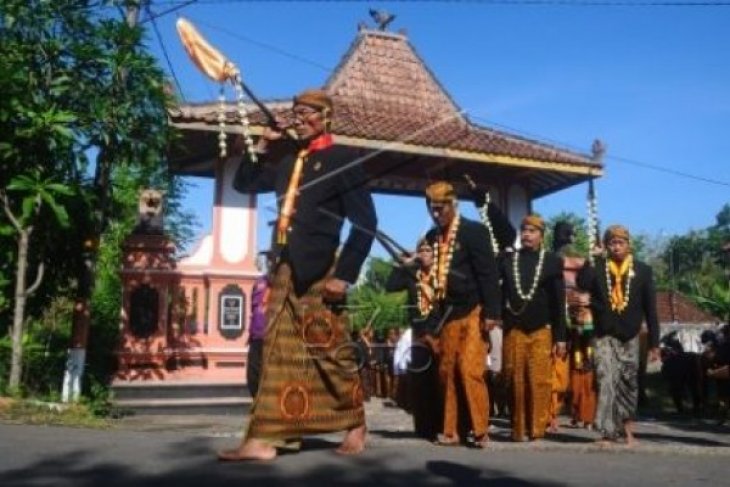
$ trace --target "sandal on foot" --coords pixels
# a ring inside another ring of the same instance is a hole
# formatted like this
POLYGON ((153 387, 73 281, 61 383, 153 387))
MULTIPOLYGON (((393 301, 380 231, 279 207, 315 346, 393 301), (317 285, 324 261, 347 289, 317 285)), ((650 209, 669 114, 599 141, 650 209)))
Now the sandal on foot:
POLYGON ((472 448, 480 449, 484 449, 488 447, 490 441, 488 436, 486 433, 482 435, 474 438, 470 444, 472 448))

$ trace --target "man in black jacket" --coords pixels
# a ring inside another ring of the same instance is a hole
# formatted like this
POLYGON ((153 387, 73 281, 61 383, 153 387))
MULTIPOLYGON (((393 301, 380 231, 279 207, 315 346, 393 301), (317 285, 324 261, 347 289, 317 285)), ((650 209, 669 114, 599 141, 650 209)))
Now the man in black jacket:
POLYGON ((263 368, 259 392, 254 403, 247 431, 239 448, 219 453, 220 460, 269 460, 276 457, 275 444, 307 434, 346 431, 345 437, 337 452, 344 454, 356 454, 364 449, 366 432, 363 405, 363 391, 357 368, 357 351, 346 345, 349 340, 346 317, 343 310, 348 284, 354 283, 371 247, 377 223, 373 203, 365 184, 365 175, 354 149, 334 145, 329 129, 333 112, 332 100, 322 90, 308 90, 295 97, 293 103, 293 128, 298 136, 299 148, 283 138, 284 124, 275 129, 266 128, 258 144, 259 163, 244 159, 235 179, 234 187, 240 191, 274 187, 279 201, 279 215, 276 223, 273 247, 277 256, 268 306, 263 368), (342 226, 346 218, 352 225, 348 238, 337 256, 342 226))
POLYGON ((504 332, 505 373, 512 393, 512 437, 513 441, 536 440, 542 438, 548 425, 551 394, 551 360, 553 355, 561 358, 565 356, 566 329, 565 298, 562 260, 557 254, 547 252, 543 244, 545 225, 543 219, 536 215, 528 215, 523 220, 520 227, 521 248, 501 262, 502 291, 504 298, 504 332))
POLYGON ((596 345, 596 376, 598 384, 598 402, 596 414, 596 428, 601 432, 603 445, 616 440, 622 432, 626 435, 626 445, 630 446, 635 442, 632 429, 638 402, 639 336, 642 322, 646 321, 649 333, 648 338, 650 361, 659 359, 659 326, 657 317, 655 289, 651 267, 633 258, 629 232, 624 226, 614 225, 607 228, 602 240, 607 250, 607 258, 596 257, 595 267, 587 266, 580 271, 577 280, 578 286, 590 292, 595 325, 596 345))
POLYGON ((429 242, 422 238, 417 243, 416 253, 402 255, 391 272, 385 285, 385 291, 392 292, 407 291, 408 314, 411 325, 413 343, 409 350, 410 358, 408 374, 411 385, 411 402, 415 433, 419 437, 433 441, 441 430, 443 415, 438 380, 438 365, 436 340, 434 336, 436 331, 431 326, 440 324, 428 319, 429 310, 434 297, 432 268, 434 251, 429 242))
POLYGON ((440 353, 439 376, 444 396, 444 425, 438 443, 444 445, 459 444, 458 427, 457 379, 463 389, 475 438, 474 446, 483 447, 487 444, 488 410, 488 396, 484 378, 487 348, 483 336, 498 323, 501 301, 495 255, 490 244, 489 233, 484 225, 461 217, 458 212, 456 194, 451 184, 440 180, 426 187, 428 209, 436 225, 427 233, 426 238, 434 250, 434 263, 432 267, 434 292, 434 305, 450 310, 440 333, 439 346, 440 353))

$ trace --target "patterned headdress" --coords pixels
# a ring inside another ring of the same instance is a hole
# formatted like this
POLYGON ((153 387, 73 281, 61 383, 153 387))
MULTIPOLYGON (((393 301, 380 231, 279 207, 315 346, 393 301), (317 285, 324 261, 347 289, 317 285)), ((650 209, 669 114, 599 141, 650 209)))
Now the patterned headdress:
POLYGON ((331 113, 333 108, 332 100, 326 92, 320 89, 309 89, 300 93, 294 97, 293 102, 294 105, 305 105, 320 110, 325 110, 331 113))
POLYGON ((539 229, 543 234, 545 230, 545 224, 543 219, 539 215, 533 214, 529 214, 524 217, 521 223, 521 227, 526 225, 530 225, 535 227, 539 229))
POLYGON ((630 242, 630 234, 627 228, 621 225, 611 225, 605 230, 603 238, 604 245, 608 244, 609 241, 614 238, 618 238, 626 240, 628 242, 630 242))

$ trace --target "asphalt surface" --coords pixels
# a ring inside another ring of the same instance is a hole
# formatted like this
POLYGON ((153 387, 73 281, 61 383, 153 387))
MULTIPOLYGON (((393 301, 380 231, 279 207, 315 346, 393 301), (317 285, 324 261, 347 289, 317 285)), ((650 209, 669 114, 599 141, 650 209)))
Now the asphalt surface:
POLYGON ((227 416, 136 416, 121 420, 108 430, 0 424, 0 486, 141 486, 164 485, 187 486, 298 485, 354 485, 377 486, 414 485, 534 485, 545 486, 568 485, 662 486, 675 485, 727 485, 730 474, 730 428, 709 423, 682 421, 639 421, 637 431, 640 443, 633 448, 617 445, 603 449, 592 442, 597 435, 586 430, 562 427, 560 433, 538 443, 513 443, 509 441, 506 421, 496 420, 491 446, 485 450, 435 446, 413 437, 410 431, 410 418, 401 410, 386 407, 378 400, 367 405, 370 433, 367 452, 355 457, 342 457, 333 453, 340 435, 327 435, 305 439, 301 453, 281 455, 275 462, 222 464, 215 461, 215 450, 237 445, 245 419, 227 416))

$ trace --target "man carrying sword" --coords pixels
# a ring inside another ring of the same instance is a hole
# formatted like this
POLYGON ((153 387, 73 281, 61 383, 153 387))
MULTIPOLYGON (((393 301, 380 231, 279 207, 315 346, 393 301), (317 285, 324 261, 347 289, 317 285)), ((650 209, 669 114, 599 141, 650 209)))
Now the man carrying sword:
POLYGON ((272 460, 278 455, 274 445, 309 434, 345 431, 345 437, 337 452, 343 454, 358 454, 364 449, 366 432, 362 387, 359 376, 356 349, 348 347, 349 331, 343 306, 349 284, 354 283, 370 250, 376 230, 377 222, 372 198, 366 186, 365 174, 353 149, 334 145, 329 129, 333 113, 332 99, 322 90, 306 90, 293 99, 293 124, 287 127, 283 123, 265 129, 257 145, 259 163, 255 164, 245 157, 234 181, 234 187, 240 191, 251 191, 263 187, 275 187, 279 203, 279 213, 275 229, 274 246, 277 256, 273 271, 272 288, 267 310, 267 329, 264 344, 262 376, 259 391, 252 408, 250 422, 241 444, 237 448, 219 453, 219 459, 228 461, 247 460, 272 460), (294 128, 301 146, 298 151, 286 146, 284 133, 287 128, 294 128), (348 238, 340 249, 340 234, 345 218, 352 223, 348 238))

